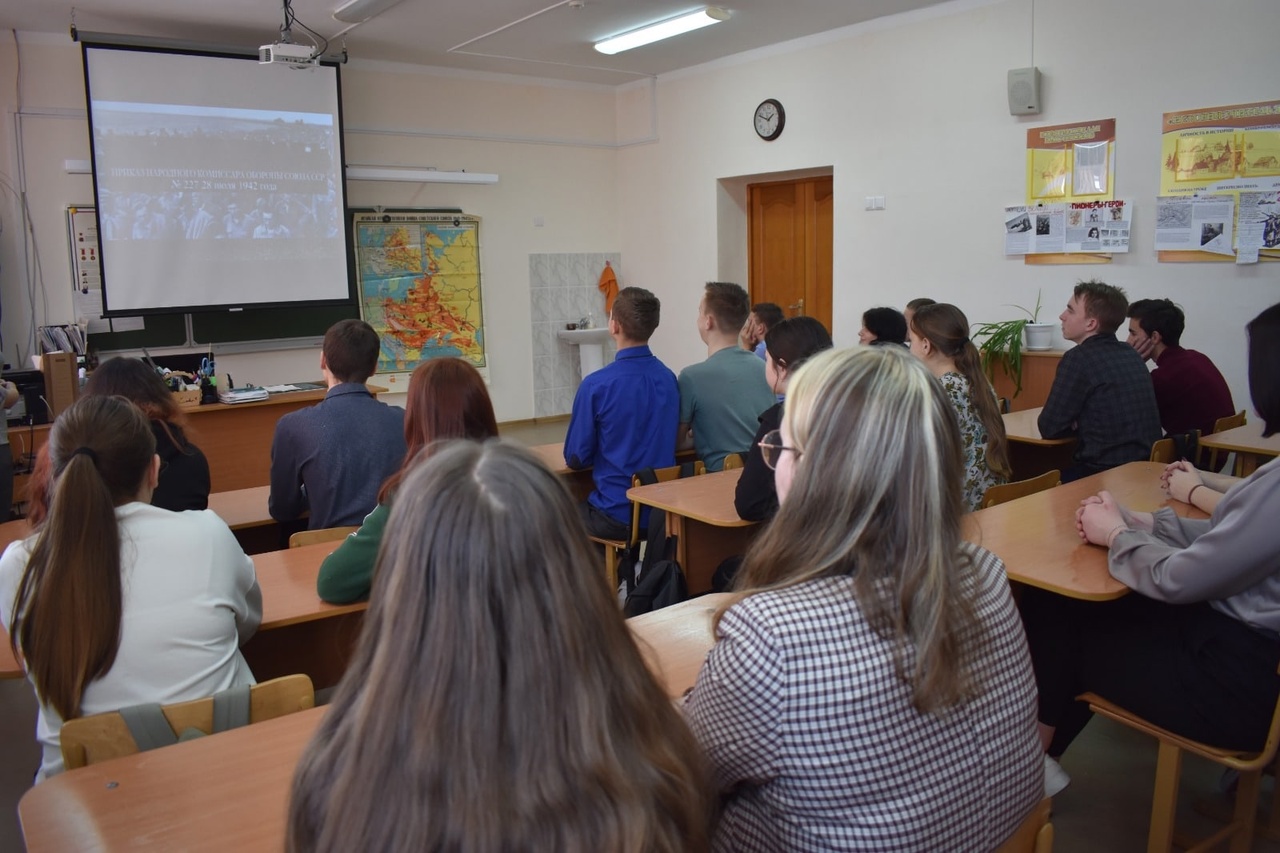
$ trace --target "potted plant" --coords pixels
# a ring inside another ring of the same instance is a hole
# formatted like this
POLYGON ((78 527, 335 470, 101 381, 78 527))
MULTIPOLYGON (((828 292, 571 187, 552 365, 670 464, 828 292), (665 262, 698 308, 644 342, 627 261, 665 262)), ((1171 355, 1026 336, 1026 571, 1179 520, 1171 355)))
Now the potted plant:
POLYGON ((1030 310, 1018 305, 1009 305, 1025 313, 1029 319, 1018 319, 978 324, 972 335, 980 350, 983 369, 989 376, 993 376, 993 363, 998 360, 1004 371, 1015 383, 1014 397, 1022 391, 1022 353, 1024 345, 1024 331, 1026 335, 1026 349, 1031 352, 1051 349, 1053 324, 1038 322, 1038 314, 1041 307, 1041 295, 1039 291, 1034 309, 1030 310))

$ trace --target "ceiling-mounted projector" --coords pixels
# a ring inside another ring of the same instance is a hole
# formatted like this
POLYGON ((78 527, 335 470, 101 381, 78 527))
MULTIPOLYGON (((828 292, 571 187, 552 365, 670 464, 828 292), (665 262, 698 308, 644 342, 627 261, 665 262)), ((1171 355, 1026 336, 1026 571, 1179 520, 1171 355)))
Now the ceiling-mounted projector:
POLYGON ((281 42, 274 44, 260 46, 259 51, 259 64, 276 64, 298 68, 314 66, 318 64, 318 58, 314 56, 314 51, 312 47, 298 44, 281 42))

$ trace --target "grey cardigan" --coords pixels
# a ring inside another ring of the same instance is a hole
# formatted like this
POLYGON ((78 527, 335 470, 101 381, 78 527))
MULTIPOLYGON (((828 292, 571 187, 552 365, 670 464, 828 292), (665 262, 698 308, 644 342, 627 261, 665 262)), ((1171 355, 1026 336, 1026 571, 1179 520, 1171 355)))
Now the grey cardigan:
POLYGON ((1116 535, 1109 552, 1110 574, 1130 588, 1153 599, 1178 604, 1208 601, 1214 608, 1253 627, 1280 632, 1280 481, 1280 459, 1275 459, 1229 490, 1209 520, 1180 519, 1167 506, 1155 512, 1153 533, 1130 530, 1116 535))

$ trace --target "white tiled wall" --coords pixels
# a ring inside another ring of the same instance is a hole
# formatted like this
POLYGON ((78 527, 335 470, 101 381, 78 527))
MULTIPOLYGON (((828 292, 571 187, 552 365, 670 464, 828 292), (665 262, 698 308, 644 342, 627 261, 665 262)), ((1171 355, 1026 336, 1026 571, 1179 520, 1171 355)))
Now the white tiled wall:
MULTIPOLYGON (((555 331, 590 314, 595 327, 605 326, 604 295, 597 287, 607 260, 612 265, 620 287, 624 286, 619 253, 560 253, 529 255, 532 329, 535 418, 570 413, 576 390, 581 379, 577 347, 561 340, 555 335, 555 331)), ((605 364, 611 363, 615 345, 610 341, 605 344, 605 364)))

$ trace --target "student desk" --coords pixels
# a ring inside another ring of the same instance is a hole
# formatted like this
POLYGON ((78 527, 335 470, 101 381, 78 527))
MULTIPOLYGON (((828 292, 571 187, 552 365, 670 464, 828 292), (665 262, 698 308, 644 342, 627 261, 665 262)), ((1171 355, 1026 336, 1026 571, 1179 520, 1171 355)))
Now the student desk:
POLYGON ((1010 460, 1014 480, 1021 480, 1040 475, 1050 470, 1065 470, 1071 463, 1075 445, 1075 438, 1046 439, 1041 436, 1038 426, 1038 419, 1043 406, 1007 413, 1002 416, 1007 434, 1010 460))
POLYGON ((571 469, 566 465, 563 450, 564 444, 560 442, 533 446, 527 448, 564 481, 577 501, 584 501, 594 488, 592 468, 571 469))
POLYGON ((282 523, 274 520, 270 515, 268 508, 270 485, 264 485, 213 493, 209 496, 209 508, 225 521, 246 553, 253 555, 288 547, 288 534, 306 529, 307 520, 305 513, 301 518, 282 523))
POLYGON ((1201 437, 1200 446, 1237 454, 1235 474, 1242 477, 1247 476, 1271 458, 1280 455, 1280 433, 1267 438, 1262 437, 1263 422, 1259 419, 1243 426, 1201 437))
POLYGON ((1166 504, 1182 517, 1207 518, 1207 514, 1190 505, 1164 498, 1158 477, 1165 466, 1159 463, 1135 462, 965 516, 964 537, 1001 557, 1011 580, 1081 599, 1104 600, 1122 597, 1129 589, 1109 575, 1107 549, 1084 543, 1076 532, 1075 513, 1082 500, 1103 490, 1110 491, 1119 503, 1137 511, 1150 511, 1166 504))
POLYGON ((367 601, 338 606, 321 601, 316 593, 316 580, 321 562, 341 543, 323 542, 297 548, 278 550, 256 555, 253 559, 263 599, 263 617, 258 632, 241 649, 258 681, 299 672, 309 674, 317 690, 333 686, 339 681, 354 650, 362 625, 367 601))
MULTIPOLYGON (((563 442, 532 446, 528 448, 550 469, 565 481, 577 501, 585 500, 594 488, 593 472, 590 467, 582 469, 571 469, 565 463, 563 442)), ((676 453, 676 463, 690 462, 696 458, 694 450, 688 449, 676 453)))
MULTIPOLYGON (((28 853, 45 853, 86 850, 200 850, 283 851, 289 788, 297 761, 327 709, 322 707, 204 738, 63 773, 26 792, 18 808, 28 853)), ((670 697, 681 696, 692 683, 712 642, 710 616, 727 596, 708 596, 634 619, 629 623, 649 663, 670 697)))
MULTIPOLYGON (((268 400, 230 405, 221 403, 198 406, 184 407, 188 436, 204 453, 209 463, 213 491, 228 491, 269 484, 270 450, 276 423, 282 415, 314 405, 324 399, 327 389, 272 394, 268 400)), ((26 471, 26 462, 22 457, 25 453, 35 454, 47 441, 50 425, 10 427, 9 434, 16 472, 26 471)), ((27 474, 15 474, 15 504, 24 500, 27 474)), ((389 389, 369 384, 368 389, 376 396, 389 389)))
POLYGON ((743 469, 736 469, 630 488, 626 495, 631 501, 666 511, 667 534, 678 536, 676 558, 685 573, 689 593, 694 595, 710 590, 712 577, 717 566, 727 557, 743 554, 758 529, 757 523, 740 519, 734 505, 734 493, 743 469))

